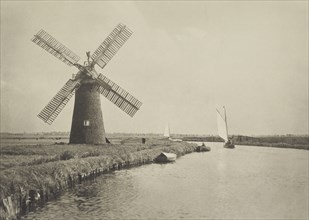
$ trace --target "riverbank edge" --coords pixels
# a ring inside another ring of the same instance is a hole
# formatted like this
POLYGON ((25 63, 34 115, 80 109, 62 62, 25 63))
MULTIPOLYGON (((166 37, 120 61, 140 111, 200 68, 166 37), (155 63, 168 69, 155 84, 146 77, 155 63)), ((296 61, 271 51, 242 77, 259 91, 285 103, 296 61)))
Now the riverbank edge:
MULTIPOLYGON (((294 149, 298 149, 309 150, 309 142, 305 144, 293 144, 281 142, 276 143, 262 142, 256 141, 258 142, 248 141, 237 141, 233 140, 233 144, 236 145, 241 145, 261 147, 272 147, 277 148, 294 149)), ((225 143, 221 140, 209 140, 209 138, 183 138, 183 141, 194 142, 222 142, 223 145, 225 143)))
POLYGON ((264 147, 282 148, 285 149, 294 149, 305 150, 309 150, 309 143, 308 145, 304 145, 298 144, 300 145, 294 145, 283 143, 245 143, 247 142, 237 143, 236 141, 235 145, 249 146, 264 147))
POLYGON ((11 181, 5 183, 1 182, 2 194, 5 189, 6 195, 1 197, 0 208, 0 219, 19 219, 31 211, 35 211, 37 207, 42 207, 49 201, 53 200, 66 191, 86 181, 93 180, 97 177, 117 170, 130 168, 153 163, 155 158, 163 151, 177 154, 177 158, 183 155, 197 151, 197 145, 185 142, 177 143, 170 146, 164 146, 157 148, 133 152, 124 160, 119 157, 105 156, 101 156, 73 159, 61 161, 56 161, 37 165, 33 165, 25 167, 18 167, 10 171, 13 178, 6 178, 6 180, 11 179, 11 181))

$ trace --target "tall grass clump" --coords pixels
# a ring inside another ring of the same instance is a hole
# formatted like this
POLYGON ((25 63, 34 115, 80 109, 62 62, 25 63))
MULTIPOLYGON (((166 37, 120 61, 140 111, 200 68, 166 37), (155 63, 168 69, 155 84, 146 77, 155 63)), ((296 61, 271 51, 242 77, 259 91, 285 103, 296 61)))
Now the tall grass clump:
POLYGON ((60 155, 60 160, 68 160, 74 158, 74 153, 66 150, 67 151, 62 152, 60 155))

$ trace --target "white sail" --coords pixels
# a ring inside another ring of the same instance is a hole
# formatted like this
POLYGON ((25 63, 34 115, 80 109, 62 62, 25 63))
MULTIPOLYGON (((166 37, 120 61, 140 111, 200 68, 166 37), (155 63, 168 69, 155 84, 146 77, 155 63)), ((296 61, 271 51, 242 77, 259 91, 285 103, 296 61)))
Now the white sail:
POLYGON ((167 124, 165 128, 164 135, 164 137, 168 137, 169 138, 170 137, 170 133, 169 124, 167 124))
POLYGON ((221 138, 224 139, 225 142, 229 141, 228 140, 227 128, 225 119, 222 116, 218 110, 216 108, 217 112, 217 119, 218 133, 221 138))

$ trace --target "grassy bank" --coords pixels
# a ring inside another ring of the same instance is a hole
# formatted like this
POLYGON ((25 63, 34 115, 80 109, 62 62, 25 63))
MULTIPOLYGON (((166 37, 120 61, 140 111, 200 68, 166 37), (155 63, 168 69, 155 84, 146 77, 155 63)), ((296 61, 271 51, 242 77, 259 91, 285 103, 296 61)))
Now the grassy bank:
MULTIPOLYGON (((147 163, 152 163, 155 157, 159 155, 162 151, 167 152, 175 153, 178 157, 196 150, 197 145, 184 142, 173 142, 161 139, 146 139, 146 144, 142 144, 140 138, 129 138, 118 142, 118 144, 100 145, 82 145, 52 144, 20 145, 1 146, 1 159, 0 174, 1 178, 0 187, 0 195, 1 201, 9 196, 13 199, 13 203, 16 208, 14 212, 23 212, 29 202, 38 200, 37 193, 41 196, 39 200, 45 200, 74 185, 83 181, 84 179, 91 178, 99 174, 126 167, 135 166, 147 163)), ((8 214, 2 201, 1 208, 1 216, 4 217, 8 214)))

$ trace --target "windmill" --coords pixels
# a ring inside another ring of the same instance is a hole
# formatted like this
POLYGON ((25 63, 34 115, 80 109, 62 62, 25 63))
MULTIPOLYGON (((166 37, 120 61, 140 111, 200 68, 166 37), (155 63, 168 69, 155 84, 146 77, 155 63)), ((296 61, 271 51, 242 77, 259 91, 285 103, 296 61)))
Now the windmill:
POLYGON ((102 74, 97 73, 94 67, 97 65, 103 69, 116 53, 133 33, 123 24, 118 24, 115 28, 90 57, 90 52, 86 52, 88 60, 82 65, 78 64, 80 57, 43 30, 40 30, 32 39, 33 42, 53 55, 69 66, 74 66, 79 70, 73 78, 68 80, 60 90, 37 116, 49 125, 53 122, 68 102, 75 92, 75 98, 70 137, 70 143, 79 144, 101 144, 106 143, 106 139, 101 108, 100 94, 104 96, 131 117, 138 111, 142 103, 115 83, 102 74))

